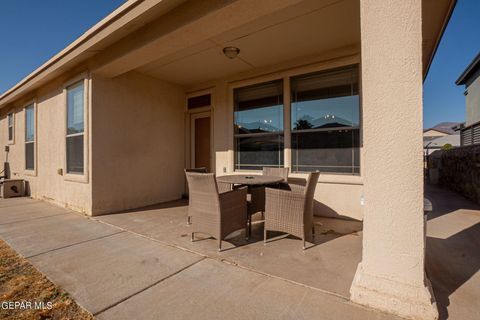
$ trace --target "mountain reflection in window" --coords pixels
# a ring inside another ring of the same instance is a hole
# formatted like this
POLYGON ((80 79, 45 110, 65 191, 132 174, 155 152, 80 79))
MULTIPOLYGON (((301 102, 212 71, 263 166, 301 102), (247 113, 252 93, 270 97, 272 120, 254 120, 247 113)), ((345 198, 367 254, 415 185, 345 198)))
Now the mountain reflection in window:
POLYGON ((234 108, 235 150, 235 169, 261 170, 265 166, 283 167, 283 82, 280 80, 251 86, 235 89, 234 94, 235 103, 234 108))
POLYGON ((358 70, 357 66, 299 76, 291 79, 292 101, 291 107, 292 111, 291 123, 292 133, 292 170, 297 172, 318 170, 324 172, 355 174, 359 174, 359 128, 360 124, 358 82, 358 70))

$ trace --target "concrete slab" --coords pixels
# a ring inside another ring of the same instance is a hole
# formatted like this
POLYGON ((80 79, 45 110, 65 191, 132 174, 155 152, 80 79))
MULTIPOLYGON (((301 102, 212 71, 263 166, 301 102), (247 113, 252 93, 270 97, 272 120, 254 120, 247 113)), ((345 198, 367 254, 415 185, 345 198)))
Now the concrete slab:
POLYGON ((349 299, 349 291, 357 266, 361 259, 361 251, 362 239, 360 231, 363 227, 361 222, 324 218, 316 218, 316 232, 315 245, 303 252, 301 240, 291 237, 273 240, 281 234, 269 233, 270 242, 264 247, 263 242, 263 223, 260 214, 255 215, 257 220, 253 226, 251 239, 247 242, 243 231, 232 234, 228 240, 223 243, 224 251, 218 254, 216 240, 208 238, 204 235, 198 234, 195 243, 190 241, 190 226, 186 225, 187 209, 187 201, 177 201, 116 214, 102 216, 97 219, 158 240, 170 244, 207 255, 216 259, 226 259, 233 263, 265 273, 338 294, 349 299))
POLYGON ((364 308, 337 297, 322 293, 316 290, 293 284, 223 263, 210 259, 206 259, 171 277, 97 316, 98 319, 140 319, 144 320, 153 319, 223 319, 237 320, 252 319, 322 319, 327 320, 332 319, 399 319, 392 316, 364 308))
POLYGON ((480 206, 448 190, 433 186, 426 186, 426 195, 431 201, 433 205, 433 211, 428 215, 427 232, 426 267, 427 273, 431 281, 438 304, 440 319, 480 319, 480 206))
MULTIPOLYGON (((36 219, 0 225, 0 236, 8 243, 19 253, 26 257, 37 255, 42 253, 110 235, 122 231, 77 214, 71 213, 45 217, 36 219)), ((43 210, 50 212, 50 205, 44 203, 43 210)))
POLYGON ((68 210, 63 208, 52 206, 46 206, 44 202, 34 200, 26 198, 15 198, 23 201, 15 201, 15 204, 12 203, 11 199, 4 199, 0 200, 0 204, 3 204, 4 206, 0 208, 0 225, 28 220, 50 216, 62 214, 67 214, 72 212, 68 210), (5 205, 4 200, 12 205, 8 206, 5 205))
MULTIPOLYGON (((127 298, 167 277, 171 276, 192 264, 204 258, 198 255, 162 245, 158 243, 129 233, 124 232, 88 242, 81 245, 74 246, 40 255, 31 259, 33 264, 53 281, 69 292, 78 303, 94 314, 127 298)), ((149 307, 156 309, 155 304, 149 307)))

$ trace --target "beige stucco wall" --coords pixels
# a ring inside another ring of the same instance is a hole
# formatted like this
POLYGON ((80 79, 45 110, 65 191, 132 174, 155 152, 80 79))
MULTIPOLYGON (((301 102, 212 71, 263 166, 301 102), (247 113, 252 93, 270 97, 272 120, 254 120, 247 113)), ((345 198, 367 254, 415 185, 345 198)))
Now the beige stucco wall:
POLYGON ((184 190, 185 129, 184 120, 185 95, 182 88, 135 72, 131 72, 112 79, 108 79, 93 75, 92 101, 93 107, 92 119, 93 125, 92 165, 93 191, 93 213, 97 214, 139 207, 180 198, 184 190))
POLYGON ((465 125, 468 126, 475 123, 480 122, 480 69, 472 76, 470 82, 466 84, 466 89, 468 93, 466 96, 466 121, 465 125))
POLYGON ((423 211, 422 118, 422 0, 405 1, 401 0, 378 1, 374 0, 361 0, 362 78, 364 165, 364 191, 365 201, 364 212, 362 260, 358 267, 350 292, 352 301, 415 319, 435 319, 438 315, 429 290, 424 268, 425 252, 425 236, 423 211))
MULTIPOLYGON (((67 176, 57 174, 58 169, 65 169, 65 143, 66 111, 64 87, 67 82, 58 80, 43 87, 28 98, 18 102, 8 109, 3 109, 0 116, 0 144, 2 148, 1 162, 5 160, 3 146, 9 145, 10 149, 8 156, 11 169, 11 179, 25 179, 28 183, 31 197, 44 200, 88 214, 91 214, 91 184, 88 178, 88 166, 84 181, 69 181, 67 176), (24 107, 33 102, 35 103, 36 113, 36 171, 25 171, 25 116, 24 107), (14 144, 8 144, 7 125, 7 113, 12 110, 15 112, 14 121, 15 121, 14 144)), ((90 129, 88 121, 86 121, 86 140, 90 129)), ((87 108, 91 105, 87 102, 87 108)), ((90 144, 86 143, 87 149, 90 144)), ((87 150, 87 158, 89 153, 87 150)))

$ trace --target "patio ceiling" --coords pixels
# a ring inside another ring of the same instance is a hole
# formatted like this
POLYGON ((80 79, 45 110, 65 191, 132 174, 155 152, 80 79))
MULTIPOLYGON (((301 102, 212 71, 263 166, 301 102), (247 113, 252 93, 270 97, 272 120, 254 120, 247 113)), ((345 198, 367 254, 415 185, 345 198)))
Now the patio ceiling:
POLYGON ((268 66, 302 57, 312 56, 334 49, 359 44, 360 40, 359 19, 359 2, 354 0, 343 1, 305 1, 299 4, 263 17, 249 24, 233 29, 204 41, 194 46, 144 65, 136 70, 149 75, 183 85, 190 85, 224 77, 256 68, 268 66), (222 49, 228 45, 240 48, 239 58, 229 59, 223 55, 222 49))

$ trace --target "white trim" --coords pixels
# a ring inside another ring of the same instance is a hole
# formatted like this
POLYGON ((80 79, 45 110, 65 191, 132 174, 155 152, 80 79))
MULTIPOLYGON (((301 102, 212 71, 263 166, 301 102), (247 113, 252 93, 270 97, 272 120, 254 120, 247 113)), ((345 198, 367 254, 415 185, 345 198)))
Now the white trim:
POLYGON ((89 129, 90 99, 89 101, 90 93, 90 79, 89 72, 86 71, 64 83, 63 89, 64 109, 64 128, 63 151, 64 160, 63 169, 64 180, 69 181, 83 183, 89 183, 90 168, 89 165, 89 148, 90 144, 89 137, 89 129), (83 90, 84 98, 83 96, 84 128, 83 134, 84 140, 83 165, 83 173, 67 173, 67 158, 66 141, 68 137, 79 136, 83 133, 69 135, 67 134, 68 118, 68 87, 76 84, 83 81, 83 90))

